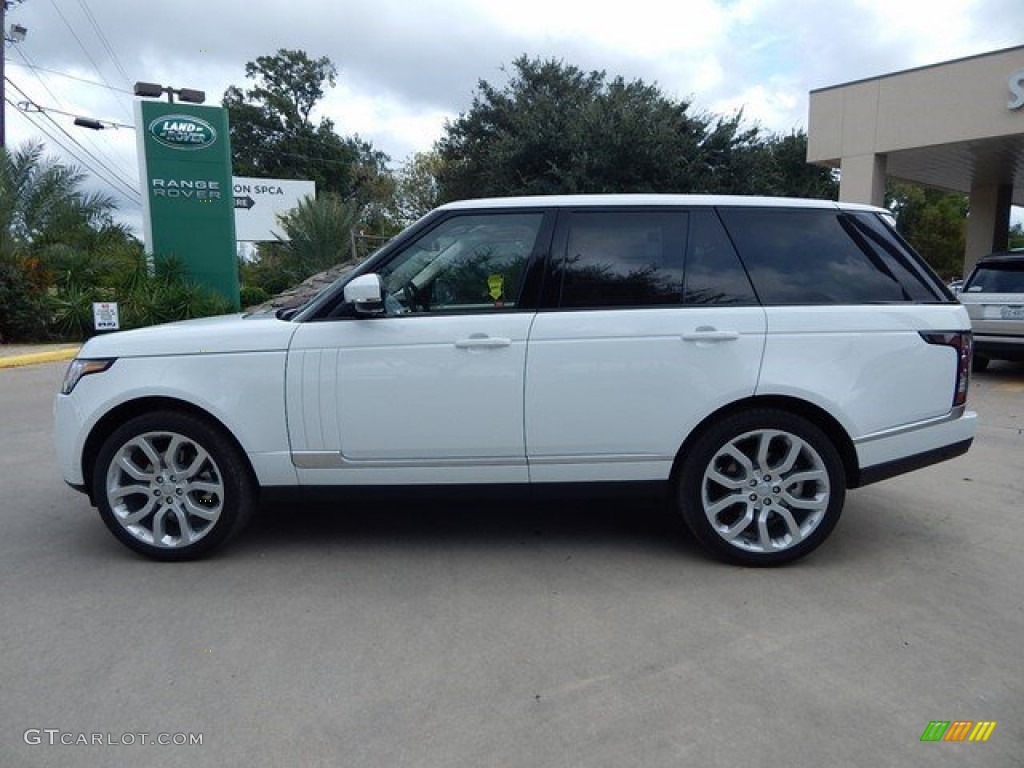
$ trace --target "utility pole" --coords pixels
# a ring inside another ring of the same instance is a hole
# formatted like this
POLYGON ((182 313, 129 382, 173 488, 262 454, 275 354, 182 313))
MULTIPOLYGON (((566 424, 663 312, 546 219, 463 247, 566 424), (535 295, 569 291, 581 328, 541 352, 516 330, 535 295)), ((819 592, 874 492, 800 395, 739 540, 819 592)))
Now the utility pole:
MULTIPOLYGON (((26 31, 24 27, 14 25, 11 29, 9 34, 6 25, 6 10, 14 4, 22 2, 24 0, 0 0, 0 33, 4 42, 2 53, 6 54, 7 43, 13 44, 21 42, 24 38, 26 31)), ((5 139, 6 85, 4 60, 5 56, 0 56, 0 148, 6 147, 5 139)))
POLYGON ((2 34, 4 43, 0 58, 0 148, 6 147, 5 138, 6 91, 5 88, 6 83, 5 76, 4 61, 6 57, 6 16, 7 0, 0 0, 0 34, 2 34))

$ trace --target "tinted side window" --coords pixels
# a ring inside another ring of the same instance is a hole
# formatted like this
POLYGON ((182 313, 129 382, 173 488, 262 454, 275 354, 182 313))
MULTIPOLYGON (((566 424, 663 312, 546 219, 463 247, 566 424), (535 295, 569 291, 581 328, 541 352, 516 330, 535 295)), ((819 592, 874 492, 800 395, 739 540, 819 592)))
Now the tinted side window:
POLYGON ((721 209, 721 216, 746 268, 761 301, 766 304, 851 304, 910 301, 912 297, 893 273, 889 265, 872 250, 864 248, 851 234, 847 215, 835 210, 734 209, 721 209))
POLYGON ((378 270, 388 296, 387 304, 391 313, 496 310, 516 308, 528 261, 537 240, 544 214, 538 213, 495 213, 455 215, 445 220, 410 244, 378 270))
POLYGON ((893 228, 886 224, 878 214, 866 212, 851 214, 844 217, 852 229, 855 239, 862 240, 862 246, 874 252, 906 291, 910 298, 916 301, 940 301, 949 300, 942 287, 942 282, 926 264, 896 232, 893 228))
POLYGON ((686 214, 679 212, 627 212, 590 211, 569 213, 564 255, 554 273, 555 281, 560 280, 560 306, 575 308, 680 304, 682 297, 686 214))
POLYGON ((756 304, 757 300, 747 275, 722 225, 714 211, 708 210, 691 211, 685 272, 684 303, 706 305, 745 305, 756 304))

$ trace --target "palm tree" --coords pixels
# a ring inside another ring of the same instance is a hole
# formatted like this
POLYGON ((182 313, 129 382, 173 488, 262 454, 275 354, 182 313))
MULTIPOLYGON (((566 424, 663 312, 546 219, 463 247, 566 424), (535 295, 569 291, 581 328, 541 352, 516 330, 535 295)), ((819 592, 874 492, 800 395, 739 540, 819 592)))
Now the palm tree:
POLYGON ((290 273, 289 277, 296 283, 319 271, 325 270, 352 258, 352 237, 359 215, 358 207, 353 203, 344 201, 332 194, 327 193, 316 198, 306 197, 301 200, 296 208, 278 217, 287 239, 278 236, 278 243, 284 268, 290 273))
POLYGON ((43 144, 28 142, 13 151, 0 146, 0 258, 11 258, 18 255, 39 255, 40 250, 53 243, 67 243, 70 235, 112 226, 111 214, 115 207, 112 198, 101 193, 84 191, 80 188, 86 177, 80 170, 43 156, 43 144))

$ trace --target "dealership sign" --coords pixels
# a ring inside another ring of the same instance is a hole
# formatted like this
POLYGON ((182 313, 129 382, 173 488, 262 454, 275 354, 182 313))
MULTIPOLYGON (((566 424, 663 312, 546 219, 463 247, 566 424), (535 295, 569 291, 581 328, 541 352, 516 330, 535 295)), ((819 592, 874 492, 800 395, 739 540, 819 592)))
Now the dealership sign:
POLYGON ((143 210, 146 251, 156 259, 173 256, 181 262, 191 279, 225 296, 237 307, 239 295, 230 153, 227 114, 224 108, 141 100, 136 102, 136 124, 146 128, 137 132, 143 193, 143 210))
POLYGON ((303 198, 315 198, 315 182, 307 180, 293 180, 244 177, 233 177, 233 202, 235 213, 236 238, 240 241, 271 241, 288 238, 281 229, 278 217, 296 208, 303 198))

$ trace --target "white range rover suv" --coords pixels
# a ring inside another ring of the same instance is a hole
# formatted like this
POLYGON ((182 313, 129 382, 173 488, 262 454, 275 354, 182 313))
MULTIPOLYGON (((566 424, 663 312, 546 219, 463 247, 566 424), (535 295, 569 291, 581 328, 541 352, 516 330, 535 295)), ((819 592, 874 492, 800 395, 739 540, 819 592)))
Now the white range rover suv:
POLYGON ((262 493, 397 488, 410 494, 483 485, 539 493, 559 489, 664 493, 698 540, 720 558, 746 565, 774 565, 800 558, 821 544, 838 522, 848 489, 962 454, 974 438, 976 414, 966 409, 972 340, 967 312, 897 234, 883 209, 821 201, 698 196, 616 195, 490 199, 449 203, 425 217, 298 310, 196 320, 96 337, 83 346, 54 402, 59 463, 67 483, 88 494, 108 528, 128 547, 159 560, 183 560, 209 553, 244 525, 262 493))

